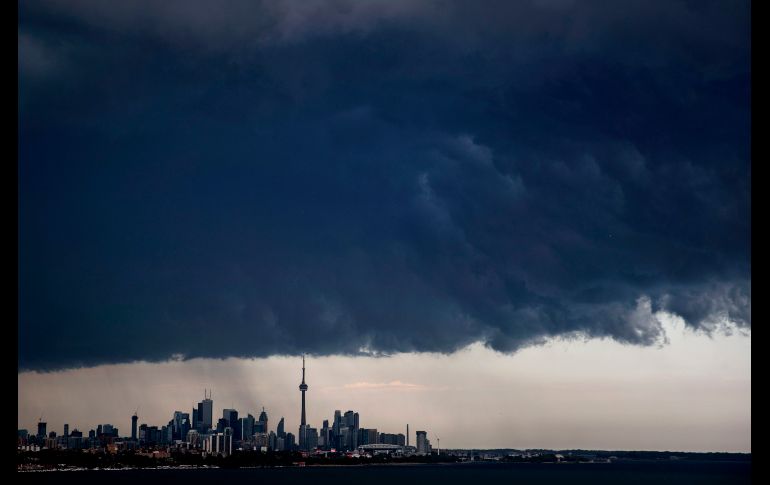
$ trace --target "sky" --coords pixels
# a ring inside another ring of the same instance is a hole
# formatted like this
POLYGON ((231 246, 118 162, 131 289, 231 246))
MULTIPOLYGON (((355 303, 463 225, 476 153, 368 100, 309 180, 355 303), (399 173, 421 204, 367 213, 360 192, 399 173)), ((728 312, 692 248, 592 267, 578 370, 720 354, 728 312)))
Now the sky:
MULTIPOLYGON (((81 385, 89 375, 129 396, 159 379, 190 393, 184 405, 159 391, 130 406, 189 408, 205 386, 255 411, 260 402, 288 414, 295 392, 272 398, 263 381, 295 390, 296 356, 307 352, 318 372, 318 400, 337 386, 344 403, 324 397, 325 416, 354 404, 396 430, 403 419, 386 411, 375 391, 384 383, 403 382, 413 410, 423 409, 455 446, 504 446, 493 420, 467 408, 471 398, 506 416, 524 394, 534 402, 575 402, 561 421, 544 419, 546 406, 533 406, 543 424, 520 436, 510 427, 511 446, 594 443, 627 448, 750 449, 750 338, 751 322, 750 3, 719 1, 604 2, 557 0, 502 2, 348 0, 263 2, 32 0, 18 3, 19 300, 18 309, 19 426, 33 427, 39 412, 77 417, 92 390, 81 385), (695 391, 711 375, 706 393, 716 401, 701 414, 680 412, 704 406, 695 391), (610 430, 580 431, 603 415, 615 423, 610 430), (491 432, 471 437, 458 430, 476 421, 491 432), (508 383, 496 394, 474 386, 485 380, 508 383), (579 380, 564 381, 565 369, 584 369, 579 380), (459 391, 423 392, 431 384, 459 391), (49 409, 52 395, 62 402, 60 410, 49 409)), ((164 424, 171 409, 150 416, 164 424)), ((123 412, 102 418, 118 424, 123 412)))

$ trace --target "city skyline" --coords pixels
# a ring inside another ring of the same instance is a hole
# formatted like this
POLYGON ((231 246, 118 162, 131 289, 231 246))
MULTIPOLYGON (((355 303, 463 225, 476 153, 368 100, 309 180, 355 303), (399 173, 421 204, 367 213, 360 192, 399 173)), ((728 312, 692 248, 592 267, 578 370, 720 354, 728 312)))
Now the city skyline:
POLYGON ((172 419, 165 425, 153 425, 142 421, 138 415, 138 407, 130 418, 131 422, 130 434, 120 434, 120 428, 111 423, 101 423, 87 431, 64 424, 62 435, 49 427, 42 414, 38 421, 36 430, 18 429, 21 447, 40 446, 49 442, 63 448, 93 448, 99 442, 100 446, 114 445, 129 448, 163 446, 187 446, 227 456, 238 450, 260 450, 313 452, 319 450, 346 452, 357 452, 361 447, 376 446, 381 451, 385 449, 422 455, 430 455, 432 450, 426 431, 415 431, 415 449, 409 447, 409 425, 406 423, 406 433, 387 433, 376 428, 367 428, 360 426, 360 414, 349 409, 343 415, 341 410, 334 410, 331 426, 328 419, 323 420, 323 428, 314 428, 306 421, 306 403, 305 394, 309 387, 305 382, 305 355, 302 354, 302 366, 300 426, 296 435, 285 431, 285 421, 282 415, 274 431, 269 426, 269 417, 264 406, 256 419, 250 412, 242 410, 240 419, 238 409, 222 407, 222 417, 216 421, 211 389, 204 389, 204 399, 192 406, 192 413, 174 410, 172 419), (33 439, 34 446, 27 442, 33 439), (86 437, 89 444, 83 442, 86 437))
MULTIPOLYGON (((18 309, 18 427, 34 430, 41 415, 55 430, 111 423, 127 434, 134 414, 148 424, 223 430, 247 416, 246 432, 279 423, 305 447, 334 427, 335 439, 351 447, 367 426, 392 433, 427 431, 443 447, 751 451, 752 7, 750 0, 505 1, 407 0, 164 1, 26 0, 18 3, 18 309)), ((212 450, 227 449, 236 437, 221 433, 204 444, 212 450)))
MULTIPOLYGON (((389 358, 313 358, 310 368, 316 368, 314 404, 308 408, 309 422, 318 428, 335 410, 366 409, 363 425, 398 432, 405 421, 411 424, 412 434, 419 427, 437 431, 445 448, 572 448, 751 452, 750 399, 742 397, 750 395, 750 341, 739 333, 729 336, 699 336, 681 327, 667 327, 671 342, 664 348, 633 349, 609 342, 563 341, 508 357, 502 355, 492 356, 479 347, 453 356, 432 355, 428 358, 406 354, 389 358), (467 420, 457 421, 452 415, 465 416, 475 406, 502 411, 506 422, 467 420), (425 411, 447 406, 453 411, 447 419, 425 411), (483 396, 461 401, 458 408, 449 397, 461 394, 483 396), (495 390, 502 385, 521 398, 514 400, 495 390), (580 394, 580 387, 599 389, 596 397, 580 394), (618 439, 611 431, 619 426, 629 431, 618 439), (620 405, 609 413, 600 399, 620 405), (677 368, 662 381, 658 374, 666 368, 677 368), (456 382, 467 382, 470 375, 478 382, 472 388, 456 382), (677 421, 689 431, 687 435, 671 426, 677 421), (715 382, 734 380, 730 387, 715 387, 715 382), (436 379, 442 370, 455 378, 447 380, 436 379), (713 363, 704 369, 697 363, 708 358, 713 363), (610 370, 602 363, 605 359, 616 363, 610 370), (636 365, 635 375, 625 373, 636 365), (645 364, 653 357, 658 365, 645 364), (564 389, 574 395, 564 397, 564 389), (709 426, 695 424, 707 420, 709 426), (699 405, 708 400, 712 406, 699 405), (660 389, 650 395, 648 389, 660 389)), ((36 380, 28 385, 38 390, 31 402, 49 402, 58 396, 70 426, 83 424, 70 418, 75 415, 103 415, 102 422, 113 422, 127 417, 106 413, 103 405, 86 406, 102 395, 98 386, 118 385, 119 395, 107 407, 134 410, 133 400, 144 401, 149 422, 163 424, 168 410, 201 400, 199 374, 208 373, 213 381, 222 381, 213 394, 223 399, 218 405, 255 414, 264 406, 274 418, 285 417, 287 431, 299 427, 301 399, 296 394, 297 356, 248 361, 230 360, 215 362, 204 360, 118 365, 107 369, 95 368, 88 372, 23 374, 36 380), (148 393, 128 384, 134 378, 153 391, 154 401, 147 398, 148 393), (254 385, 244 390, 241 381, 253 375, 254 385), (169 386, 169 378, 181 384, 169 386)), ((20 401, 20 426, 33 430, 38 416, 46 410, 20 401)), ((65 422, 64 417, 55 422, 59 428, 65 422)))

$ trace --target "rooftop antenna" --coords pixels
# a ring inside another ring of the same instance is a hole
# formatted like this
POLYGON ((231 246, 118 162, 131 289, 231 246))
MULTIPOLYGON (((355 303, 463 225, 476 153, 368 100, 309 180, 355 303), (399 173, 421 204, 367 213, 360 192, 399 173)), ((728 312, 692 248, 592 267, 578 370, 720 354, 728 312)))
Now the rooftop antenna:
POLYGON ((435 438, 436 436, 437 444, 437 455, 440 455, 440 438, 434 433, 435 438))

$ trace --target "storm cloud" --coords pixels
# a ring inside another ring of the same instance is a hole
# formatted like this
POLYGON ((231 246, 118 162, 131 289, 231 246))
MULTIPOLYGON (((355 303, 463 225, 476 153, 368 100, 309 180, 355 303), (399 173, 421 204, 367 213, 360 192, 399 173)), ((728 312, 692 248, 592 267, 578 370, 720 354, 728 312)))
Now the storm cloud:
POLYGON ((561 334, 608 338, 646 346, 666 340, 657 312, 679 314, 690 326, 711 331, 727 324, 751 327, 750 47, 749 4, 738 2, 575 2, 554 0, 525 2, 162 2, 30 1, 19 4, 19 366, 23 369, 47 369, 139 360, 205 357, 453 351, 478 341, 507 353, 561 334))

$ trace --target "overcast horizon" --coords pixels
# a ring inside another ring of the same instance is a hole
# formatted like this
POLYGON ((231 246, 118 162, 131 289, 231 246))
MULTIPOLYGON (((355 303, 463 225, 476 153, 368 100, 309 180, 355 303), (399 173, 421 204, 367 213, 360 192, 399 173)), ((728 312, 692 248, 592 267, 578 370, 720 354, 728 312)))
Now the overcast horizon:
POLYGON ((362 425, 397 434, 406 425, 440 435, 442 447, 532 447, 751 451, 751 3, 716 0, 614 2, 551 0, 469 2, 446 0, 170 1, 31 0, 18 3, 18 427, 33 428, 41 413, 58 433, 62 424, 95 428, 97 418, 127 431, 128 408, 143 406, 148 425, 165 425, 174 409, 188 412, 206 387, 214 390, 215 415, 222 413, 221 395, 256 416, 262 405, 286 416, 288 429, 296 434, 299 394, 296 355, 311 355, 308 398, 310 423, 317 427, 337 409, 362 412, 362 425))
MULTIPOLYGON (((608 341, 560 338, 506 357, 475 345, 452 354, 400 354, 384 357, 307 357, 308 423, 320 429, 323 419, 332 421, 334 410, 359 412, 362 426, 387 433, 404 433, 408 422, 412 444, 417 430, 427 430, 432 441, 437 434, 444 448, 524 448, 751 452, 750 337, 745 332, 711 335, 686 329, 681 321, 662 314, 668 343, 651 347, 631 347, 608 341), (484 410, 494 417, 482 420, 479 411, 484 410), (613 436, 620 426, 625 433, 613 436), (590 388, 590 395, 579 391, 590 388)), ((19 423, 33 431, 41 413, 50 431, 61 432, 64 423, 85 433, 99 424, 112 423, 124 436, 130 429, 130 417, 138 407, 139 424, 165 426, 175 411, 187 412, 203 398, 204 389, 212 390, 216 420, 226 407, 257 416, 265 406, 272 431, 283 416, 287 431, 295 434, 299 424, 301 360, 299 356, 278 356, 265 359, 180 359, 156 363, 139 362, 41 373, 20 373, 19 423)))

